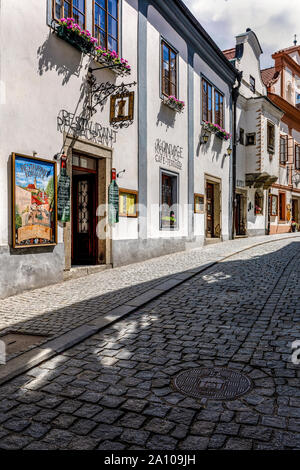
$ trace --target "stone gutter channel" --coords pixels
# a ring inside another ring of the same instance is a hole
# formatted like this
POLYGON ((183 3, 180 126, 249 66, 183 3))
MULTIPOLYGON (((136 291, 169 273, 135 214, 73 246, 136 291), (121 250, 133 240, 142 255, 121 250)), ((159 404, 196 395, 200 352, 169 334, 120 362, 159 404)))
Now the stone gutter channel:
POLYGON ((0 385, 1 385, 20 375, 53 357, 60 354, 117 322, 127 317, 132 313, 143 307, 150 302, 157 299, 167 292, 209 269, 214 266, 238 254, 259 246, 266 244, 289 239, 300 238, 299 236, 290 235, 287 237, 283 237, 276 239, 265 240, 252 245, 208 263, 199 267, 170 275, 169 279, 165 281, 157 287, 152 288, 112 310, 107 314, 91 322, 76 328, 64 334, 26 352, 25 352, 10 360, 4 365, 0 365, 0 385))

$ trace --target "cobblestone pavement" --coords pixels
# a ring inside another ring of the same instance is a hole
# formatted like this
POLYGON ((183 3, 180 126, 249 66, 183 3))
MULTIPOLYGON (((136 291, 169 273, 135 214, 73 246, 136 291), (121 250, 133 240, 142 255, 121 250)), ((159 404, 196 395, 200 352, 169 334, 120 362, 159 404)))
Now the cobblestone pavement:
MULTIPOLYGON (((148 449, 152 450, 241 449, 300 449, 300 366, 292 363, 292 342, 300 339, 300 268, 300 240, 291 240, 266 244, 236 255, 209 269, 170 291, 120 322, 0 387, 0 449, 148 449), (195 400, 172 390, 171 379, 179 372, 193 367, 226 367, 243 372, 253 381, 253 388, 249 393, 231 401, 195 400)), ((81 300, 81 308, 85 307, 88 300, 81 300)))
POLYGON ((94 274, 83 278, 68 281, 23 293, 0 301, 0 330, 1 336, 11 330, 20 332, 48 336, 45 341, 58 336, 93 320, 137 296, 167 280, 170 275, 217 261, 238 251, 253 245, 272 240, 292 239, 296 236, 300 237, 300 233, 258 237, 228 241, 215 245, 211 245, 190 251, 172 254, 143 262, 94 274))

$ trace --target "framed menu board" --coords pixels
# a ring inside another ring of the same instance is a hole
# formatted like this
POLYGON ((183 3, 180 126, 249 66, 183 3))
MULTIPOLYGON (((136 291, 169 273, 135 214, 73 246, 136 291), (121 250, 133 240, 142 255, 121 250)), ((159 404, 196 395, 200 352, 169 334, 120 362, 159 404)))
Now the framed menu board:
POLYGON ((12 217, 12 240, 13 248, 23 248, 54 245, 57 244, 57 187, 56 162, 45 160, 40 158, 27 156, 18 154, 12 154, 12 206, 13 210, 12 217))
POLYGON ((278 196, 276 195, 271 195, 271 216, 277 216, 278 214, 278 196))
POLYGON ((138 216, 137 207, 138 197, 138 193, 137 191, 120 188, 119 193, 119 213, 120 217, 130 217, 135 218, 138 216))
POLYGON ((202 194, 194 194, 194 213, 199 213, 199 214, 204 212, 204 195, 202 194))

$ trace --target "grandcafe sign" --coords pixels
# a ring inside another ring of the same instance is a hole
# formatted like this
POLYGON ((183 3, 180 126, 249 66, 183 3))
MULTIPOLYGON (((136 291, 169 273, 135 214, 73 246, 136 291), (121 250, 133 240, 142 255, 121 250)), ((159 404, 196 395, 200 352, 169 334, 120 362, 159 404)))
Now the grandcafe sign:
POLYGON ((182 170, 183 148, 177 145, 170 144, 158 138, 155 143, 155 161, 158 163, 181 170, 182 170))

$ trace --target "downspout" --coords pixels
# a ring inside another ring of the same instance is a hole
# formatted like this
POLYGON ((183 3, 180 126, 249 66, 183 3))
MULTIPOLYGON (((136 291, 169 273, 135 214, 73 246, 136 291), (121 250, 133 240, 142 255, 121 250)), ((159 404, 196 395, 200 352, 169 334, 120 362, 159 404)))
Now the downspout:
POLYGON ((235 222, 236 200, 236 181, 237 147, 237 100, 239 95, 239 91, 241 84, 242 76, 242 72, 239 72, 237 79, 238 82, 237 85, 232 88, 233 115, 233 129, 232 140, 233 144, 232 153, 232 239, 234 239, 235 231, 235 222))

